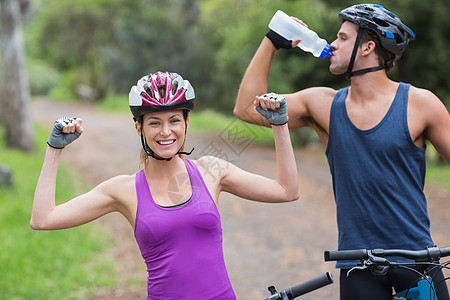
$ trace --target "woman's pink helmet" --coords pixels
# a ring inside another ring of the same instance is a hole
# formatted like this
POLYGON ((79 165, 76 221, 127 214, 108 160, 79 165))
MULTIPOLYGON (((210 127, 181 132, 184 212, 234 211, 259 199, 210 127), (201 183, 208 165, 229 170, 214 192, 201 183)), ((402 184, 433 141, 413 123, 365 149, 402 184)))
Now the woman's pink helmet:
POLYGON ((129 103, 130 109, 135 119, 146 113, 167 110, 184 109, 189 111, 193 109, 195 96, 194 90, 189 81, 183 79, 178 73, 162 72, 156 72, 156 73, 145 76, 138 80, 137 84, 131 88, 129 95, 129 103))

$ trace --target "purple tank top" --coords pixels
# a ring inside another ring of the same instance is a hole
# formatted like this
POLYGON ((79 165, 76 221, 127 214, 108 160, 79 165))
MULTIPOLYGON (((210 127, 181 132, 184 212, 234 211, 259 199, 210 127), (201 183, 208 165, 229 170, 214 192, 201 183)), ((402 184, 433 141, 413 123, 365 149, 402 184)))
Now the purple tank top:
POLYGON ((218 210, 204 182, 198 169, 191 160, 183 159, 189 175, 193 193, 191 199, 183 205, 169 208, 161 207, 154 202, 143 170, 136 174, 136 186, 138 206, 135 227, 135 237, 147 267, 148 275, 148 298, 153 300, 160 299, 218 299, 225 300, 236 299, 226 269, 223 255, 221 222, 218 210))

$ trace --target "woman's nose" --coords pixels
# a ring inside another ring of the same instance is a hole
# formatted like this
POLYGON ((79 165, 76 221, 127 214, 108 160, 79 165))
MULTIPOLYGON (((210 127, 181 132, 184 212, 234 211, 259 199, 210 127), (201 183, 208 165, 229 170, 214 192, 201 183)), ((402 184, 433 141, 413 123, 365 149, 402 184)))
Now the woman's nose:
POLYGON ((166 136, 170 135, 171 131, 169 124, 163 124, 161 131, 161 135, 166 136))

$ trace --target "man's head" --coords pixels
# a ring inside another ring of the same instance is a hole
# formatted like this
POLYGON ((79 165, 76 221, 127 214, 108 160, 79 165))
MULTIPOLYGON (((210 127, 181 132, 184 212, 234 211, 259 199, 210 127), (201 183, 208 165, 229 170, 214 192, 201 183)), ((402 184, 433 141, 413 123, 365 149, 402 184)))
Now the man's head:
POLYGON ((401 20, 394 14, 380 5, 370 4, 357 4, 342 10, 339 14, 339 18, 342 22, 349 21, 359 26, 358 36, 356 40, 352 57, 346 75, 349 77, 383 69, 388 69, 392 67, 394 60, 399 59, 409 42, 415 40, 415 35, 413 31, 403 24, 401 20), (379 56, 380 66, 377 68, 370 68, 353 72, 354 55, 356 55, 356 49, 362 44, 372 40, 378 49, 375 50, 379 56))

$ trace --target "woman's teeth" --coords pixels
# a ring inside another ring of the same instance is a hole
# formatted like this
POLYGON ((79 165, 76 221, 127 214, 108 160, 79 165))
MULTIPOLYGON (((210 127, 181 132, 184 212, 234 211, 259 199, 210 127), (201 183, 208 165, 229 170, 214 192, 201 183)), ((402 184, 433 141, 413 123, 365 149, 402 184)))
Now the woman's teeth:
POLYGON ((176 141, 175 140, 172 140, 168 141, 159 141, 156 143, 163 145, 167 145, 172 144, 176 141))

